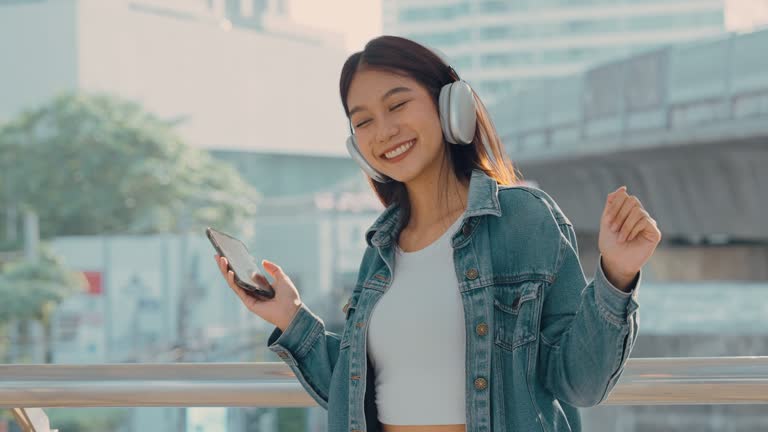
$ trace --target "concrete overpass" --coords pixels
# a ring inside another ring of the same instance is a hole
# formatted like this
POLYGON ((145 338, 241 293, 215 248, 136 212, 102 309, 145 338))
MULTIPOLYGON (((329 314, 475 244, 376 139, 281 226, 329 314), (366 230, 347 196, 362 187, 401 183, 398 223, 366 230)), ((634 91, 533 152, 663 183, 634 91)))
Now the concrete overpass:
POLYGON ((579 75, 553 80, 550 84, 515 94, 490 108, 495 123, 511 157, 526 180, 534 180, 561 205, 586 243, 594 242, 606 194, 625 183, 632 194, 637 195, 658 222, 667 246, 690 245, 729 245, 716 251, 711 249, 689 262, 676 252, 678 270, 698 268, 702 271, 684 279, 698 279, 717 262, 729 263, 724 270, 730 278, 768 279, 768 175, 768 29, 747 34, 731 35, 701 42, 661 48, 596 66, 579 75))

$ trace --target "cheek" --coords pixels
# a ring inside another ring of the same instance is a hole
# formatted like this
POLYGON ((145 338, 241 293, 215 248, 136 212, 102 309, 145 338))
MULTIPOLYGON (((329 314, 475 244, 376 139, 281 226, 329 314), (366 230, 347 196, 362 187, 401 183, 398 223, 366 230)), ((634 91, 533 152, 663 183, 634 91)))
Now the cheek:
POLYGON ((441 126, 439 118, 435 117, 429 117, 423 124, 421 132, 423 137, 427 140, 430 147, 435 148, 439 147, 443 145, 443 138, 441 126))
POLYGON ((366 129, 356 131, 356 139, 358 147, 360 151, 367 159, 371 160, 371 143, 370 143, 372 139, 370 134, 367 129, 366 129))
POLYGON ((438 113, 434 110, 430 109, 425 109, 420 113, 419 120, 421 132, 424 136, 429 137, 431 141, 442 143, 442 132, 441 125, 438 113))

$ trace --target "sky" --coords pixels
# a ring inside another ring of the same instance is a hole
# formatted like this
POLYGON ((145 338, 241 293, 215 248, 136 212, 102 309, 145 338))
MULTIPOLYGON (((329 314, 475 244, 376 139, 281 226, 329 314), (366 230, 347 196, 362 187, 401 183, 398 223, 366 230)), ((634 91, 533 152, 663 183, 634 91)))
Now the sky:
MULTIPOLYGON (((291 0, 290 6, 291 14, 296 21, 308 26, 339 31, 345 34, 346 48, 350 53, 361 49, 368 40, 382 33, 381 0, 291 0)), ((748 31, 761 25, 768 25, 768 0, 726 0, 726 28, 731 31, 748 31)))

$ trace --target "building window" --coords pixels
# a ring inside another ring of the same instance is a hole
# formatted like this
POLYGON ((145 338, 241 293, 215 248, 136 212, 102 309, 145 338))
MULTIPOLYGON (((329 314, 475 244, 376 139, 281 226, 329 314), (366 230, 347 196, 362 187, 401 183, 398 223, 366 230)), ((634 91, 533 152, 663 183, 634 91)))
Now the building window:
POLYGON ((534 62, 536 60, 532 52, 520 52, 518 53, 492 53, 484 55, 480 58, 480 64, 485 67, 504 67, 514 65, 529 64, 534 62))
POLYGON ((514 24, 515 25, 495 26, 483 27, 478 29, 478 38, 482 40, 518 39, 532 37, 535 35, 535 28, 540 25, 532 26, 528 25, 514 24))
POLYGON ((468 3, 459 3, 459 4, 437 7, 422 7, 404 8, 399 11, 399 20, 402 22, 437 21, 454 19, 469 14, 469 8, 468 3))
POLYGON ((629 17, 625 18, 625 26, 626 30, 647 30, 670 29, 676 29, 696 27, 711 27, 713 26, 724 27, 724 18, 722 10, 714 12, 672 15, 657 15, 629 17))
POLYGON ((459 30, 447 32, 416 34, 411 34, 405 35, 405 37, 426 45, 437 47, 451 46, 470 41, 470 33, 468 29, 459 30))

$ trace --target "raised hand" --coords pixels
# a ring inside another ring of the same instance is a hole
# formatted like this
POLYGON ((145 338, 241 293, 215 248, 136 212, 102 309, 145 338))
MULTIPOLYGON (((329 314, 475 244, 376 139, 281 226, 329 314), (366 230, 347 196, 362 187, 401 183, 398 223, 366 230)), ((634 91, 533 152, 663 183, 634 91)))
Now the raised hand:
POLYGON ((601 217, 598 245, 602 258, 604 271, 611 282, 621 289, 628 290, 627 286, 634 278, 653 253, 662 237, 656 222, 643 207, 639 199, 635 196, 628 194, 626 186, 621 187, 607 195, 605 208, 601 217))

